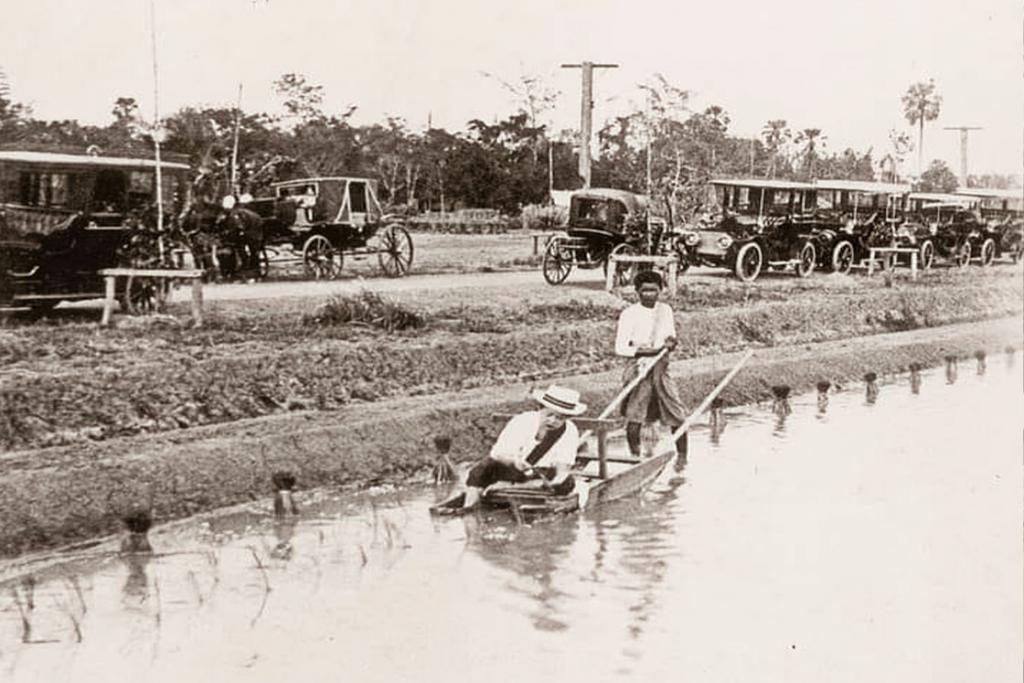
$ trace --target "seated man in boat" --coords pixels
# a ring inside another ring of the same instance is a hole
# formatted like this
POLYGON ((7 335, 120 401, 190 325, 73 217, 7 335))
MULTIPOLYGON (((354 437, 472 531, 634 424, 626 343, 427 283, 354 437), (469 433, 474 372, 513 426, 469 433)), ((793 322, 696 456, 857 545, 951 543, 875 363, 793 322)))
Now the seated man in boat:
MULTIPOLYGON (((666 304, 658 301, 663 285, 661 274, 652 270, 645 270, 638 273, 633 281, 640 301, 625 308, 619 316, 615 346, 615 354, 629 358, 622 380, 624 387, 649 368, 646 376, 623 401, 622 413, 627 419, 626 430, 627 443, 632 456, 639 459, 641 451, 641 428, 644 423, 662 422, 675 430, 686 420, 686 411, 679 394, 677 386, 670 376, 668 352, 655 362, 653 358, 664 349, 673 350, 677 343, 673 310, 666 304)), ((683 433, 676 442, 676 449, 681 459, 686 457, 688 446, 687 434, 683 433)))
POLYGON ((580 439, 577 427, 567 418, 580 415, 588 408, 580 400, 579 392, 552 384, 545 391, 534 391, 532 397, 539 405, 539 409, 522 413, 509 420, 494 444, 488 457, 474 466, 468 473, 463 507, 468 508, 477 504, 484 490, 493 484, 534 482, 551 487, 555 493, 567 494, 573 490, 574 482, 568 471, 575 462, 580 439))

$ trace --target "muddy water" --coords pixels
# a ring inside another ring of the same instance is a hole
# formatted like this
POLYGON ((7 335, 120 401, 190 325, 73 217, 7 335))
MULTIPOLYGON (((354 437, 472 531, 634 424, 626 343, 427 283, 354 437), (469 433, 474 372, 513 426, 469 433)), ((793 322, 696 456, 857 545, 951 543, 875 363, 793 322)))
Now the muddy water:
POLYGON ((821 401, 814 395, 792 398, 789 406, 753 406, 727 413, 725 428, 695 430, 686 467, 667 472, 644 498, 605 507, 596 516, 555 518, 520 527, 502 515, 433 521, 425 510, 438 493, 430 489, 378 491, 362 495, 303 494, 304 514, 296 524, 275 524, 263 504, 154 532, 155 557, 128 560, 93 548, 77 559, 31 568, 31 582, 8 567, 0 595, 0 681, 307 681, 574 680, 819 681, 1021 681, 1022 670, 1022 420, 1024 405, 1020 375, 991 359, 985 376, 962 361, 957 378, 942 371, 879 382, 877 395, 858 383, 821 401))

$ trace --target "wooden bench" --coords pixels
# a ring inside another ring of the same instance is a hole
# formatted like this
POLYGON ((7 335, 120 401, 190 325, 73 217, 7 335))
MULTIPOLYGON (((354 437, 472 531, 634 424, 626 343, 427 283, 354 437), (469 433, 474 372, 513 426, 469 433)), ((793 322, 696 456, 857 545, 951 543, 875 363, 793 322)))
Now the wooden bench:
POLYGON ((98 271, 99 275, 103 276, 105 281, 105 296, 101 327, 110 325, 112 311, 116 296, 116 281, 118 277, 130 277, 163 279, 172 282, 176 280, 191 280, 191 310, 194 326, 199 328, 202 324, 202 279, 204 271, 196 269, 153 269, 131 268, 109 268, 98 271))
POLYGON ((881 262, 883 271, 887 269, 887 255, 909 254, 911 263, 911 279, 917 279, 918 249, 906 247, 869 247, 869 255, 867 260, 868 276, 872 275, 876 261, 881 262), (878 258, 875 254, 883 254, 884 258, 878 258))
POLYGON ((607 270, 606 291, 612 292, 614 288, 617 266, 621 263, 639 263, 651 265, 666 272, 665 284, 669 295, 674 297, 677 288, 678 260, 676 256, 648 256, 614 255, 609 257, 609 261, 607 270))
MULTIPOLYGON (((582 455, 577 455, 577 460, 598 460, 599 478, 603 479, 607 477, 607 462, 636 463, 636 459, 614 458, 609 458, 607 454, 607 436, 608 432, 621 427, 623 423, 623 419, 608 419, 581 417, 572 417, 571 420, 578 429, 595 434, 597 441, 597 448, 598 452, 596 456, 582 455)), ((507 422, 515 415, 504 413, 493 413, 491 418, 496 421, 507 422)))

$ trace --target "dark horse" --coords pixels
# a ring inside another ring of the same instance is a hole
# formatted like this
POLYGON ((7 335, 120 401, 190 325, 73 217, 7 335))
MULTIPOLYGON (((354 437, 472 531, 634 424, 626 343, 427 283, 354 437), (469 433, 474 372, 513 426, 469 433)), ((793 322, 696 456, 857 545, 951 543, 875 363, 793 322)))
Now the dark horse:
POLYGON ((255 212, 238 204, 230 209, 225 209, 215 202, 200 199, 192 203, 182 216, 180 223, 183 231, 188 236, 197 266, 207 272, 226 279, 236 278, 257 279, 261 274, 260 262, 267 236, 263 219, 255 212))

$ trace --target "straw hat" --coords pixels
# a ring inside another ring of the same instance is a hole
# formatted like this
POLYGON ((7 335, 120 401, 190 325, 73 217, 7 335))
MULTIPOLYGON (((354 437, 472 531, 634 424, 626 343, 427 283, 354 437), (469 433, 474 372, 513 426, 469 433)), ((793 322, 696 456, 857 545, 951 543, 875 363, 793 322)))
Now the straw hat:
POLYGON ((534 390, 531 394, 533 399, 543 406, 563 415, 572 416, 578 416, 586 411, 587 405, 580 402, 580 395, 578 391, 556 385, 551 385, 545 390, 534 390))

